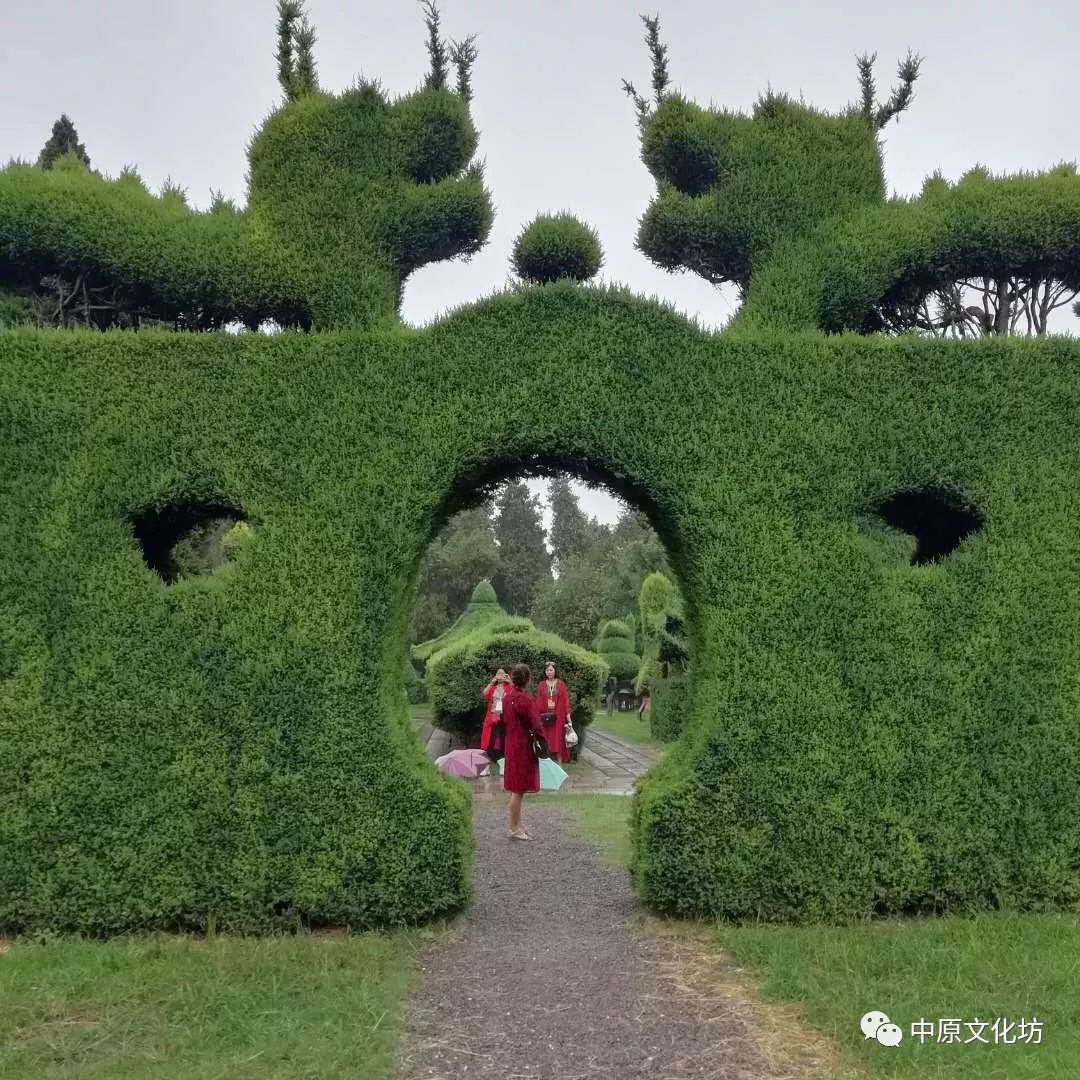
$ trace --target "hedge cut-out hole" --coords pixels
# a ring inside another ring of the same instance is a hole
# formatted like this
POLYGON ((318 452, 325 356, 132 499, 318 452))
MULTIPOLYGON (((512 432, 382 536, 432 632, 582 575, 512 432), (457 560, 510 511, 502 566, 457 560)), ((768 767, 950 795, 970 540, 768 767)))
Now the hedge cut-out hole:
POLYGON ((977 510, 963 503, 954 495, 945 491, 929 489, 895 493, 877 506, 876 512, 889 526, 911 534, 916 539, 916 548, 912 558, 912 565, 921 565, 942 560, 956 549, 965 538, 982 528, 983 520, 977 510))
POLYGON ((140 546, 145 562, 169 585, 183 578, 210 575, 226 564, 250 533, 251 526, 246 515, 235 507, 224 503, 205 501, 190 501, 147 510, 134 515, 131 520, 134 534, 140 546))

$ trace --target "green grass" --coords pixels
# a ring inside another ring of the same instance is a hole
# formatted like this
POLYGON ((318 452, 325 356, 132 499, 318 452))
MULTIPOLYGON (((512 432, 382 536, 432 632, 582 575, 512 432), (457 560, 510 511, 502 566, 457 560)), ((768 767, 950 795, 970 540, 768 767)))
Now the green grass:
POLYGON ((605 861, 620 865, 628 865, 630 858, 629 816, 631 805, 630 799, 622 795, 559 793, 528 796, 525 807, 526 818, 529 806, 533 801, 551 802, 572 812, 575 823, 575 832, 583 839, 600 844, 605 861))
POLYGON ((433 710, 430 703, 410 703, 408 707, 411 718, 415 720, 426 719, 431 719, 433 715, 433 710))
MULTIPOLYGON (((838 1041, 848 1061, 857 1064, 867 1077, 906 1080, 1051 1080, 1080 1077, 1080 915, 987 915, 974 918, 949 917, 875 921, 843 927, 760 925, 718 927, 717 943, 759 979, 763 998, 802 1005, 808 1022, 838 1041), (913 1039, 911 1025, 920 1020, 961 1019, 961 1040, 972 1037, 966 1022, 1032 1019, 1043 1021, 1042 1044, 995 1044, 990 1025, 983 1033, 991 1044, 941 1044, 913 1039), (892 1049, 864 1039, 858 1021, 871 1010, 881 1010, 904 1029, 903 1043, 892 1049)), ((581 835, 600 844, 611 862, 629 863, 628 798, 601 795, 554 796, 574 814, 581 835)))
POLYGON ((869 1076, 924 1080, 941 1077, 959 1080, 1049 1080, 1080 1077, 1080 919, 1076 916, 994 916, 967 919, 958 917, 879 921, 841 928, 765 926, 719 928, 718 942, 740 962, 760 975, 764 997, 803 1004, 808 1021, 837 1039, 869 1076), (966 1022, 1029 1019, 1034 1016, 1044 1023, 1041 1045, 996 1045, 990 1026, 983 1033, 991 1045, 923 1043, 912 1038, 911 1025, 921 1019, 961 1018, 961 1040, 972 1037, 966 1022), (863 1039, 858 1021, 870 1009, 879 1009, 900 1025, 905 1035, 900 1047, 887 1048, 863 1039))
POLYGON ((60 939, 46 945, 16 944, 0 955, 0 1079, 7 1080, 258 1080, 388 1080, 392 1073, 405 997, 413 977, 417 934, 359 934, 336 937, 302 935, 297 937, 200 939, 160 935, 127 937, 106 941, 60 939))
POLYGON ((597 711, 592 725, 600 730, 638 744, 660 750, 665 744, 653 739, 647 715, 645 721, 639 720, 636 711, 623 713, 615 712, 609 717, 605 711, 597 711))

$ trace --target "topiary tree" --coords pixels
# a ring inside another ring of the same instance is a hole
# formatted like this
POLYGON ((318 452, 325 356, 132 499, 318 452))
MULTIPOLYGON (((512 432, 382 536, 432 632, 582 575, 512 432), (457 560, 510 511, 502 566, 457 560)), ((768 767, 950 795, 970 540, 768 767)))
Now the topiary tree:
POLYGON ((666 575, 655 571, 644 579, 639 595, 638 606, 638 615, 642 645, 641 652, 641 663, 634 684, 635 692, 640 695, 651 690, 660 676, 660 661, 661 635, 664 630, 669 612, 675 600, 675 587, 666 575))
POLYGON ((1039 175, 993 178, 980 169, 954 186, 937 178, 918 199, 886 199, 879 130, 911 105, 922 60, 911 54, 899 64, 897 83, 885 102, 876 101, 872 55, 858 58, 859 100, 839 114, 828 114, 773 92, 760 98, 749 116, 715 108, 703 108, 670 89, 666 48, 660 40, 658 20, 646 18, 646 38, 653 60, 653 97, 647 101, 625 82, 638 113, 643 161, 657 181, 657 193, 641 220, 636 244, 655 264, 670 271, 688 269, 716 284, 733 283, 745 302, 732 327, 742 332, 808 329, 943 332, 959 326, 992 327, 1002 334, 1020 322, 1043 334, 1049 313, 1080 291, 1080 178, 1069 164, 1039 175), (982 312, 969 312, 955 301, 959 285, 981 280, 982 312), (944 298, 942 311, 929 313, 927 298, 944 298))
POLYGON ((281 2, 278 21, 278 70, 286 99, 257 132, 249 147, 248 202, 243 212, 195 212, 174 197, 155 198, 125 178, 109 181, 93 175, 12 165, 0 172, 0 281, 36 285, 42 276, 62 272, 123 293, 143 314, 188 328, 217 328, 230 321, 321 328, 395 323, 405 280, 424 264, 474 254, 487 238, 494 214, 480 166, 473 162, 478 138, 468 108, 468 76, 476 49, 436 43, 458 62, 458 88, 447 87, 444 73, 432 73, 423 88, 392 101, 374 82, 363 81, 339 95, 321 90, 315 77, 314 34, 298 3, 281 2))
POLYGON ((478 583, 473 592, 470 603, 454 623, 437 637, 413 646, 410 653, 414 661, 425 663, 436 653, 459 640, 472 635, 479 630, 512 629, 531 626, 527 619, 508 615, 499 603, 495 590, 491 583, 485 580, 478 583))
POLYGON ((641 664, 641 658, 634 652, 634 633, 630 623, 619 620, 608 620, 601 626, 596 645, 596 652, 603 657, 608 666, 610 675, 616 678, 621 686, 632 682, 637 674, 641 664))
POLYGON ((691 714, 692 702, 692 686, 690 672, 682 672, 665 679, 657 680, 650 690, 650 705, 649 714, 650 732, 653 738, 662 742, 673 742, 681 738, 691 714))
POLYGON ((602 249, 596 231, 566 211, 556 215, 539 215, 521 231, 514 243, 511 262, 514 272, 524 281, 539 284, 549 283, 562 279, 587 281, 598 273, 603 263, 602 249))
POLYGON ((479 694, 499 666, 508 670, 517 663, 527 664, 532 672, 534 688, 546 662, 553 661, 570 694, 573 723, 581 738, 592 717, 592 709, 607 676, 607 665, 602 657, 528 625, 477 631, 440 650, 429 662, 427 683, 437 726, 466 739, 472 739, 480 729, 486 708, 479 694))

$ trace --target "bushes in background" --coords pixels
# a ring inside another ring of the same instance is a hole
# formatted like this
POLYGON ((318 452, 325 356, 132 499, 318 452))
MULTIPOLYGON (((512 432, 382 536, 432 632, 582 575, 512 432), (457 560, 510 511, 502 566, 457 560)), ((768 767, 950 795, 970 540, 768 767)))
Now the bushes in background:
POLYGON ((608 671, 601 657, 534 628, 528 623, 514 630, 478 631, 438 652, 429 663, 428 685, 437 726, 469 739, 479 732, 486 709, 480 693, 500 666, 508 671, 517 663, 527 664, 532 674, 533 691, 547 661, 553 661, 569 692, 575 727, 580 733, 592 719, 591 705, 597 700, 608 671))
POLYGON ((608 620, 601 626, 596 645, 596 652, 603 657, 608 666, 610 674, 618 680, 620 686, 632 682, 637 675, 641 664, 641 659, 634 651, 634 632, 630 623, 619 620, 608 620))

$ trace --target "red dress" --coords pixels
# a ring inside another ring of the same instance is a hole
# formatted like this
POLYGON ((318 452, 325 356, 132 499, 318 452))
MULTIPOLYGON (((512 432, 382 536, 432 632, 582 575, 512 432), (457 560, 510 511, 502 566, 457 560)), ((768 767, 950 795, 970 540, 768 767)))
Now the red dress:
POLYGON ((570 762, 571 753, 565 742, 565 726, 571 712, 568 689, 562 679, 556 679, 554 694, 550 695, 546 677, 538 685, 536 696, 537 713, 542 716, 545 712, 555 711, 556 718, 553 725, 542 724, 542 730, 550 749, 552 758, 563 763, 570 762), (553 699, 555 703, 553 710, 549 704, 553 699))
MULTIPOLYGON (((496 711, 494 707, 495 692, 501 686, 503 693, 502 698, 504 707, 512 689, 511 683, 489 685, 483 689, 482 695, 489 705, 483 722, 480 744, 480 748, 486 751, 492 749, 491 744, 492 726, 502 720, 504 715, 502 711, 496 711)), ((502 747, 498 744, 494 749, 501 751, 502 747)))
POLYGON ((515 793, 537 792, 540 788, 539 777, 539 762, 532 752, 530 740, 530 730, 541 730, 536 717, 534 698, 525 691, 514 688, 504 700, 504 717, 506 726, 505 753, 503 764, 503 782, 504 790, 515 793))

